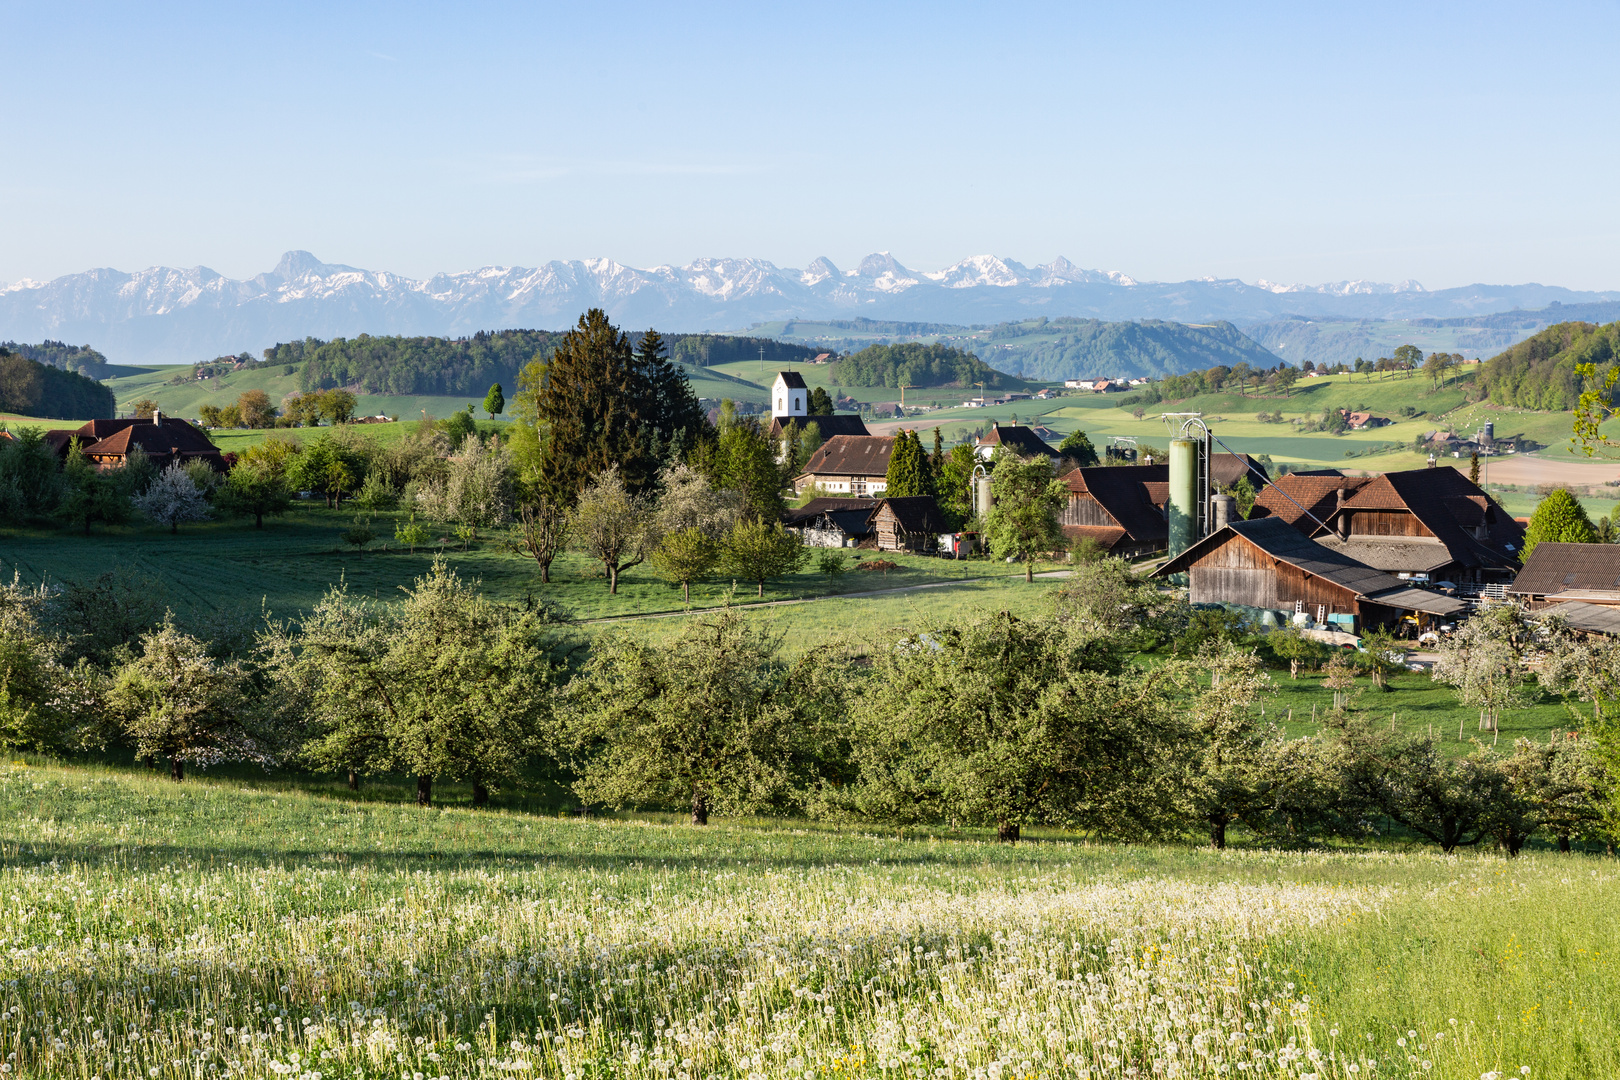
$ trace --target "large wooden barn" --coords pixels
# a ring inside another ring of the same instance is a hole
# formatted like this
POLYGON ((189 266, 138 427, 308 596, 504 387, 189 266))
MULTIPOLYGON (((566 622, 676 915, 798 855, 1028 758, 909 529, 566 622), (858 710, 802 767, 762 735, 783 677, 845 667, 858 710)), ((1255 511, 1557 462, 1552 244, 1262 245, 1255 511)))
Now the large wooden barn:
POLYGON ((1199 541, 1158 570, 1155 577, 1187 574, 1192 603, 1212 603, 1286 616, 1302 611, 1314 622, 1327 622, 1359 628, 1394 625, 1402 616, 1451 617, 1465 610, 1466 605, 1451 597, 1421 589, 1313 541, 1278 517, 1235 522, 1199 541))

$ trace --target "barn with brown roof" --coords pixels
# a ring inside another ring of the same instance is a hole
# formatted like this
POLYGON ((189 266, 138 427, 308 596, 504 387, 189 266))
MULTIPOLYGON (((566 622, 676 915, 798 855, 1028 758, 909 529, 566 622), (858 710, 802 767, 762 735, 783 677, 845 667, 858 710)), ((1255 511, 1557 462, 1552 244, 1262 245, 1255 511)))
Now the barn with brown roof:
POLYGON ((1011 452, 1025 458, 1045 456, 1055 461, 1059 458, 1058 451, 1045 442, 1028 427, 1023 425, 1002 425, 992 420, 990 431, 975 443, 975 453, 982 460, 989 461, 996 449, 1004 447, 1011 452))
MULTIPOLYGON (((1061 476, 1070 496, 1059 517, 1065 536, 1072 540, 1089 537, 1108 553, 1127 558, 1163 550, 1168 544, 1168 526, 1165 508, 1169 498, 1169 467, 1165 464, 1079 467, 1061 476)), ((1211 460, 1211 480, 1216 488, 1227 488, 1246 475, 1257 488, 1266 482, 1265 468, 1247 455, 1218 453, 1211 460)))
POLYGON ((65 457, 72 440, 77 439, 83 454, 100 469, 122 467, 137 447, 160 469, 173 462, 204 461, 222 473, 227 467, 223 455, 201 430, 185 420, 156 414, 150 418, 93 419, 76 429, 56 429, 47 433, 46 440, 60 457, 65 457))
POLYGON ((1276 517, 1292 525, 1308 536, 1322 526, 1331 515, 1372 478, 1347 476, 1334 469, 1320 472, 1302 472, 1286 474, 1274 480, 1258 494, 1250 516, 1251 520, 1264 517, 1276 517))
POLYGON ((949 531, 947 524, 933 497, 925 495, 883 499, 870 521, 879 550, 929 552, 936 550, 940 534, 949 531))
POLYGON ((1290 619, 1295 611, 1307 613, 1311 621, 1345 624, 1354 632, 1366 627, 1392 625, 1407 613, 1425 618, 1455 616, 1467 608, 1461 600, 1418 588, 1307 538, 1279 517, 1237 521, 1197 542, 1155 572, 1155 578, 1188 575, 1190 602, 1220 604, 1253 611, 1271 611, 1290 619))
POLYGON ((1313 539, 1375 569, 1414 577, 1461 582, 1496 582, 1509 580, 1517 573, 1525 528, 1485 492, 1455 468, 1443 467, 1388 473, 1372 478, 1341 503, 1312 534, 1313 539))

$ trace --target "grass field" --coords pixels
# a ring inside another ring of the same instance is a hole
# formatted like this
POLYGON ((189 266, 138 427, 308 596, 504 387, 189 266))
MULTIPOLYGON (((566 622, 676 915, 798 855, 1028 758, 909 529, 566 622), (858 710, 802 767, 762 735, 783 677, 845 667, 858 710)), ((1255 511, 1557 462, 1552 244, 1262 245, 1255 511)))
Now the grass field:
POLYGON ((11 1075, 31 1077, 495 1077, 752 1078, 1252 1076, 1275 1077, 1610 1077, 1620 1070, 1619 880, 1612 860, 1534 852, 1515 861, 1388 850, 1298 853, 1097 844, 1050 834, 1012 848, 968 837, 880 835, 787 823, 722 821, 707 827, 396 806, 316 796, 263 780, 168 782, 118 769, 0 765, 0 1052, 11 1075))
MULTIPOLYGON (((157 583, 167 603, 184 616, 259 609, 262 600, 283 617, 312 606, 330 586, 344 580, 353 593, 386 600, 423 573, 440 551, 464 577, 480 579, 487 594, 506 603, 545 597, 576 618, 588 619, 684 610, 679 588, 660 580, 644 564, 622 574, 618 596, 609 594, 601 566, 576 553, 565 553, 552 565, 553 584, 542 586, 534 563, 507 550, 498 529, 462 552, 454 538, 435 532, 433 542, 411 554, 392 539, 399 512, 378 513, 371 524, 378 537, 370 552, 357 553, 340 539, 358 511, 302 502, 283 518, 267 518, 264 530, 255 530, 249 518, 184 525, 178 535, 148 524, 99 529, 88 538, 70 531, 0 527, 0 572, 20 571, 27 582, 85 580, 115 566, 135 569, 157 583)), ((824 575, 811 564, 795 574, 765 584, 765 602, 909 587, 969 578, 992 577, 991 589, 1024 587, 1020 569, 987 560, 956 560, 882 553, 897 569, 861 572, 850 557, 850 570, 837 578, 824 575)), ((734 584, 726 579, 693 584, 693 607, 725 604, 734 584)), ((738 582, 735 600, 745 603, 756 601, 754 582, 738 582)), ((860 559, 872 559, 877 553, 861 552, 860 559)))

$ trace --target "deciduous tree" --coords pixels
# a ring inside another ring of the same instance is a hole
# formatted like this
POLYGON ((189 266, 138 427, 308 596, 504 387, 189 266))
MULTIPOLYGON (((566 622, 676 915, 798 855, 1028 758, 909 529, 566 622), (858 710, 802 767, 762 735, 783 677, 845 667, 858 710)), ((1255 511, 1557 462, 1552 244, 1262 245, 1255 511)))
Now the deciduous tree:
POLYGON ((722 565, 727 572, 745 580, 756 581, 758 596, 763 597, 763 581, 796 571, 803 563, 806 553, 801 536, 796 532, 787 530, 779 520, 744 519, 738 522, 726 536, 722 545, 722 565))
POLYGON ((200 489, 187 469, 180 462, 173 462, 158 475, 146 489, 131 500, 136 509, 160 524, 169 524, 172 533, 177 533, 179 523, 208 519, 210 515, 209 505, 206 493, 200 489))
POLYGON ((1024 564, 1027 581, 1032 581, 1033 564, 1042 555, 1060 548, 1063 542, 1059 514, 1067 498, 1066 488, 1055 477, 1050 460, 1042 455, 1026 461, 1003 450, 998 450, 991 481, 993 506, 988 517, 987 529, 992 550, 1000 557, 1009 557, 1024 564))
POLYGON ((1581 543, 1597 543, 1597 532, 1580 501, 1566 488, 1557 488, 1543 498, 1535 509, 1525 533, 1522 557, 1528 559, 1535 547, 1542 542, 1581 543))
POLYGON ((605 471, 581 493, 569 518, 569 536, 577 549, 602 563, 608 578, 610 593, 616 594, 620 574, 644 561, 656 545, 658 538, 651 500, 629 490, 616 465, 605 471))

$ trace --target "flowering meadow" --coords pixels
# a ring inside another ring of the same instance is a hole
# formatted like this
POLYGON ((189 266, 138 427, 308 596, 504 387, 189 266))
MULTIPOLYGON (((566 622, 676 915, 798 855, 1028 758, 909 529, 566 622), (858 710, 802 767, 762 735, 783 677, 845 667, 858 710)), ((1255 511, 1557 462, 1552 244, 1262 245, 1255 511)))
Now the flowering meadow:
POLYGON ((262 784, 170 782, 107 770, 0 766, 0 1074, 17 1077, 590 1078, 1101 1077, 1604 1077, 1620 1075, 1620 983, 1607 963, 1620 927, 1620 878, 1611 859, 1555 854, 1440 856, 1428 851, 1290 853, 1099 845, 1050 836, 1019 844, 794 828, 790 823, 723 822, 704 828, 630 821, 590 821, 341 801, 262 784))

